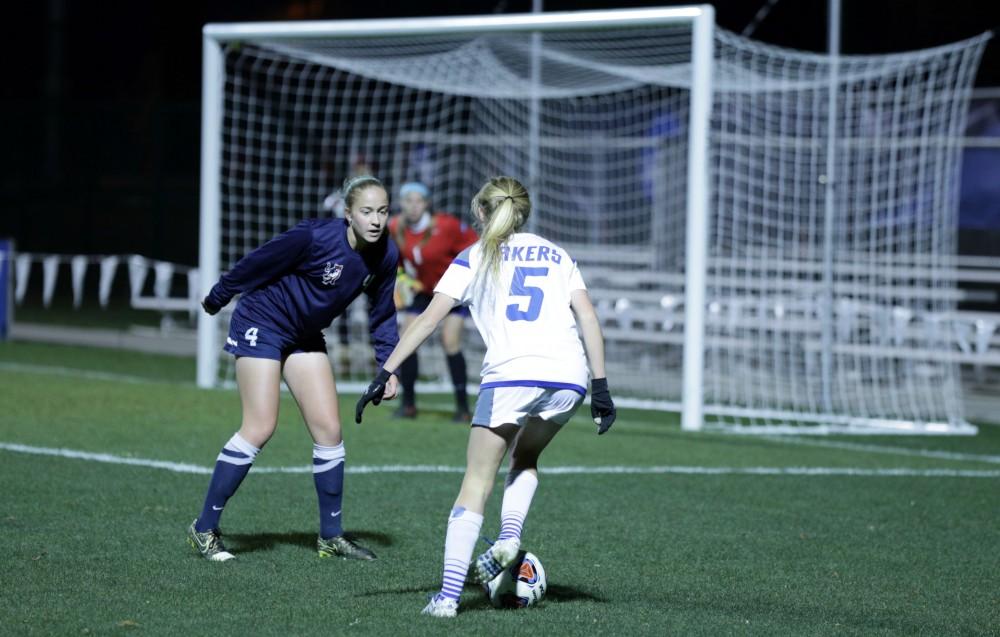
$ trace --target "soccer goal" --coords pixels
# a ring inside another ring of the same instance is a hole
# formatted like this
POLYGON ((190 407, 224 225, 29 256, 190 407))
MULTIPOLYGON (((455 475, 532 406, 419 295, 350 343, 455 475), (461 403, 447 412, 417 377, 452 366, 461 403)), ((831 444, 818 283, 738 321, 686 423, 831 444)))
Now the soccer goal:
MULTIPOLYGON (((986 37, 931 50, 889 56, 828 58, 761 45, 716 28, 710 5, 690 7, 425 19, 208 25, 204 28, 201 265, 204 291, 239 257, 303 218, 333 214, 322 207, 346 176, 372 170, 394 191, 405 181, 419 179, 431 186, 434 207, 465 216, 472 195, 489 175, 510 174, 524 180, 534 199, 531 229, 563 245, 579 263, 604 325, 610 381, 623 403, 682 410, 685 429, 726 425, 740 430, 972 432, 964 420, 950 317, 960 297, 953 277, 957 205, 958 143, 973 75, 986 37)), ((335 356, 355 365, 338 375, 365 382, 373 371, 364 325, 365 306, 359 301, 327 339, 335 356)), ((219 348, 226 320, 202 315, 199 324, 198 383, 210 387, 233 377, 219 348)), ((474 371, 478 338, 471 336, 470 367, 474 371)))

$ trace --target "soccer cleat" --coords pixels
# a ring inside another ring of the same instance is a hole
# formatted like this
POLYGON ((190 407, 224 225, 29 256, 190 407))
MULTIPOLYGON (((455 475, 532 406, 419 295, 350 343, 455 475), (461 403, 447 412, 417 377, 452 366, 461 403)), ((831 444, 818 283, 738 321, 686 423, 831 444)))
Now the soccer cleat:
POLYGON ((474 582, 482 584, 492 580, 515 561, 520 548, 520 538, 507 538, 493 543, 489 549, 476 558, 474 571, 475 575, 474 582))
POLYGON ((217 529, 213 529, 206 532, 197 532, 195 525, 197 520, 193 521, 188 530, 188 543, 202 555, 206 560, 222 562, 235 559, 235 556, 226 550, 221 538, 221 532, 217 529))
POLYGON ((423 614, 435 617, 450 618, 457 616, 458 601, 435 594, 421 612, 423 614))
POLYGON ((342 535, 325 539, 321 537, 317 539, 317 550, 320 558, 335 557, 340 557, 344 559, 375 560, 376 556, 372 551, 357 544, 342 535))
POLYGON ((413 405, 402 405, 393 412, 393 417, 399 419, 415 419, 417 416, 417 408, 413 405))
POLYGON ((454 413, 452 418, 452 422, 457 423, 465 424, 470 423, 472 417, 470 413, 466 410, 459 410, 454 413))

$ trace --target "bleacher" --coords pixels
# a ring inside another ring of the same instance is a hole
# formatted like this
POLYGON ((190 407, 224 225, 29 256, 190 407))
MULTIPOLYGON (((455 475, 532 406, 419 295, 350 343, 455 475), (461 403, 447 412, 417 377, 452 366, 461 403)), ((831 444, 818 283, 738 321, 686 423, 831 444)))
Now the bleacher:
MULTIPOLYGON (((1000 312, 962 310, 935 311, 935 306, 973 302, 996 304, 1000 281, 1000 258, 958 257, 946 268, 911 262, 877 270, 859 261, 838 265, 831 313, 835 320, 834 354, 957 363, 981 369, 1000 368, 1000 312), (943 281, 942 289, 927 288, 927 280, 943 281), (978 284, 978 288, 962 287, 967 283, 978 284)), ((14 306, 22 304, 29 286, 41 286, 43 305, 49 306, 60 276, 70 276, 74 308, 82 304, 87 271, 94 267, 99 272, 98 303, 105 308, 112 284, 123 265, 127 268, 130 307, 161 313, 161 329, 134 328, 129 336, 106 329, 68 335, 50 326, 18 325, 15 314, 14 337, 130 347, 168 336, 172 353, 193 354, 195 340, 190 325, 199 308, 197 268, 130 255, 91 256, 19 253, 13 259, 14 306), (178 324, 177 315, 188 316, 188 327, 178 324)), ((586 245, 566 245, 567 252, 576 259, 598 313, 608 345, 610 368, 638 383, 662 383, 648 377, 650 348, 659 347, 661 359, 679 362, 684 330, 684 272, 657 270, 650 249, 608 250, 586 245)), ((710 289, 727 291, 728 295, 709 295, 706 344, 741 349, 753 349, 760 337, 800 339, 806 352, 819 353, 822 336, 819 315, 825 282, 818 278, 820 264, 788 261, 753 262, 715 259, 710 261, 710 289)), ((340 372, 361 379, 371 371, 365 304, 359 301, 348 312, 348 344, 345 348, 335 322, 326 334, 340 372)), ((431 345, 423 354, 422 371, 444 379, 446 370, 437 345, 431 345)), ((482 344, 471 322, 467 322, 467 340, 471 360, 482 354, 482 344)))
MULTIPOLYGON (((927 264, 901 264, 876 271, 860 261, 849 261, 836 267, 836 280, 832 282, 834 301, 830 310, 836 325, 835 353, 883 356, 1000 367, 1000 312, 961 310, 935 311, 936 306, 974 302, 996 304, 1000 281, 1000 258, 958 257, 947 267, 932 267, 927 264), (851 332, 864 327, 876 344, 851 343, 851 332), (962 283, 994 284, 996 291, 962 287, 962 283), (936 346, 931 348, 914 348, 911 344, 924 341, 936 346), (941 282, 941 289, 928 288, 928 280, 941 282), (927 311, 913 311, 913 307, 925 307, 927 311)), ((813 350, 819 347, 821 301, 826 283, 820 277, 821 263, 782 261, 760 262, 710 259, 709 287, 727 294, 708 295, 708 338, 732 347, 754 347, 754 341, 745 337, 763 332, 807 335, 805 348, 813 350)), ((578 263, 599 314, 608 342, 682 345, 683 341, 684 311, 684 273, 679 271, 655 271, 650 252, 633 248, 620 252, 576 246, 567 249, 578 263)))

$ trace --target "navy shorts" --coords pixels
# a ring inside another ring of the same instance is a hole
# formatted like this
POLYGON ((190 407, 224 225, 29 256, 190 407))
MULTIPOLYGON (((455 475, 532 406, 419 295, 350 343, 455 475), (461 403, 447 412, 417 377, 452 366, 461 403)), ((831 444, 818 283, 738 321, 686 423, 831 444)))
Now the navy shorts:
POLYGON ((321 332, 302 337, 293 337, 276 328, 269 323, 255 321, 247 317, 237 309, 232 316, 224 350, 238 357, 244 356, 282 361, 290 354, 305 352, 318 352, 327 353, 326 342, 321 332))
MULTIPOLYGON (((419 293, 415 293, 411 304, 402 310, 406 313, 419 314, 426 310, 433 298, 433 294, 419 293)), ((465 317, 471 316, 469 310, 465 305, 456 305, 448 314, 456 314, 465 317)))

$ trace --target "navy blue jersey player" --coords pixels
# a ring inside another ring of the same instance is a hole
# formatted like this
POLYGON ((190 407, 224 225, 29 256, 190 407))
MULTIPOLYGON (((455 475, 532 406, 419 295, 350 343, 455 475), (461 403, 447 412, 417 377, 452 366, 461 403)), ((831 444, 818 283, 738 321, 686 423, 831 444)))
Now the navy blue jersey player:
MULTIPOLYGON (((237 294, 242 294, 232 316, 225 349, 236 356, 236 377, 242 404, 242 421, 239 431, 226 443, 218 457, 201 514, 188 529, 189 542, 205 557, 216 562, 234 558, 223 546, 218 528, 221 512, 250 469, 256 455, 272 436, 276 428, 282 375, 297 403, 314 442, 313 471, 320 512, 319 555, 374 560, 374 553, 343 536, 341 509, 345 457, 336 387, 321 331, 363 293, 370 297, 370 327, 377 365, 382 365, 398 341, 393 294, 399 250, 385 235, 389 209, 388 194, 379 179, 361 175, 344 183, 345 218, 304 221, 245 256, 215 284, 202 303, 207 313, 215 314, 237 294)), ((385 398, 394 398, 397 386, 394 378, 385 398)))

